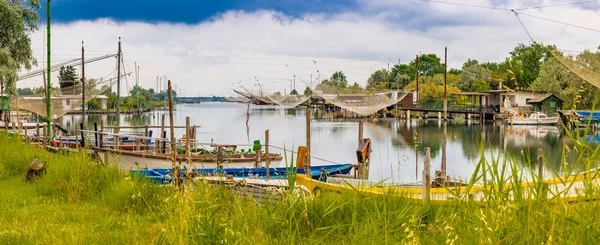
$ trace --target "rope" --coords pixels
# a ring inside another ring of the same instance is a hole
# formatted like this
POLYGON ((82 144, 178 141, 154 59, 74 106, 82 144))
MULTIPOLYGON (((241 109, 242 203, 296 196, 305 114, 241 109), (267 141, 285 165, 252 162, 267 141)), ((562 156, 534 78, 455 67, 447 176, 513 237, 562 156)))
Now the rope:
MULTIPOLYGON (((323 161, 329 163, 336 164, 339 162, 336 162, 328 160, 322 158, 316 157, 311 154, 311 159, 315 159, 323 161)), ((294 151, 285 149, 280 147, 269 145, 269 147, 274 147, 272 148, 278 149, 289 152, 294 153, 294 151)))

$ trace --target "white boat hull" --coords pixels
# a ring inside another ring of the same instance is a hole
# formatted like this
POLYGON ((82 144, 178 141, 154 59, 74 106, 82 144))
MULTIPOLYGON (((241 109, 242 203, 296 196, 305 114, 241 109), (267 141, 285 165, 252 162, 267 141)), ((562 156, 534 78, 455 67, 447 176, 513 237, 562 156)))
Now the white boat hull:
POLYGON ((556 125, 558 122, 559 118, 557 117, 551 117, 553 118, 533 119, 528 118, 522 119, 510 119, 509 118, 508 123, 514 125, 556 125))

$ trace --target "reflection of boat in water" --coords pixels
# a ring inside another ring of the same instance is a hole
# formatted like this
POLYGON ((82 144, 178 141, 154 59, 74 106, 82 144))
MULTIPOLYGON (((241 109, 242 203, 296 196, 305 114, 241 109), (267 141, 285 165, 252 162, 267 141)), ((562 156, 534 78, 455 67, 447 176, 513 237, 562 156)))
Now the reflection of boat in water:
POLYGON ((534 112, 529 117, 525 118, 516 116, 518 115, 512 115, 509 119, 508 117, 507 122, 508 124, 517 125, 555 125, 559 122, 559 117, 550 117, 543 113, 538 112, 534 112))
POLYGON ((561 136, 560 128, 556 126, 527 125, 519 125, 515 126, 505 127, 504 132, 504 141, 505 145, 511 145, 516 147, 520 147, 537 145, 541 139, 552 138, 557 138, 561 136))

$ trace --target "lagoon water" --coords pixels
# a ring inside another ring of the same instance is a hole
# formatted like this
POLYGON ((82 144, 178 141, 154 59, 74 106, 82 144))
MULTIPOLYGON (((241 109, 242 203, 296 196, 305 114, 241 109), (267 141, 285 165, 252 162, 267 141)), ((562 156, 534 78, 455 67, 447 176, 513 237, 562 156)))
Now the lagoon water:
MULTIPOLYGON (((529 167, 523 159, 528 159, 535 164, 539 149, 543 150, 547 162, 556 169, 561 169, 562 144, 571 145, 571 141, 566 136, 562 136, 558 127, 546 126, 505 126, 497 124, 466 123, 460 119, 449 123, 445 126, 447 133, 447 174, 456 178, 469 179, 481 157, 482 152, 488 161, 499 156, 507 156, 519 162, 526 171, 529 167)), ((250 120, 246 126, 247 105, 232 103, 177 104, 174 114, 175 125, 185 125, 186 116, 191 118, 191 124, 200 126, 197 137, 200 142, 226 144, 251 145, 255 139, 264 143, 265 130, 270 130, 270 152, 283 153, 283 148, 291 150, 305 144, 305 109, 287 109, 275 106, 250 106, 250 120)), ((364 119, 364 137, 372 139, 372 149, 369 179, 378 181, 383 180, 391 182, 414 182, 420 180, 423 166, 425 147, 431 147, 431 166, 432 172, 440 168, 444 133, 444 122, 437 120, 413 119, 409 121, 389 119, 364 119), (416 165, 417 151, 417 144, 420 164, 416 165)), ((311 125, 312 134, 311 143, 312 165, 319 165, 331 163, 356 163, 356 149, 358 145, 358 120, 331 120, 313 119, 311 125)), ((168 111, 156 111, 138 115, 121 115, 121 125, 160 125, 161 115, 166 113, 166 122, 168 126, 168 111)), ((88 128, 93 128, 93 123, 102 119, 109 124, 113 119, 114 115, 89 115, 88 128)), ((72 121, 78 123, 82 117, 75 115, 66 115, 62 122, 67 128, 72 127, 72 121)), ((178 138, 184 133, 184 129, 177 129, 175 133, 178 138)), ((273 163, 284 166, 285 162, 273 163)), ((286 159, 292 159, 289 152, 286 159)), ((531 165, 535 170, 538 166, 531 165)), ((317 118, 323 118, 322 113, 317 118)))

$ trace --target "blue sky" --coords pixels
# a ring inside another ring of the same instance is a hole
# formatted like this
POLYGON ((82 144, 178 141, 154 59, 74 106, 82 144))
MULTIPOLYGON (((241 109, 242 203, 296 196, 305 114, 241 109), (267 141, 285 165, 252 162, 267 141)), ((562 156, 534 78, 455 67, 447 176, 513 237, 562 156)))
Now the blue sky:
MULTIPOLYGON (((120 21, 168 22, 195 24, 212 18, 221 13, 231 10, 241 10, 251 12, 259 10, 271 10, 283 13, 290 16, 300 16, 307 13, 328 13, 333 14, 345 11, 351 11, 357 9, 357 2, 350 0, 246 0, 172 0, 125 0, 53 0, 52 5, 52 15, 53 21, 68 22, 79 20, 92 20, 107 17, 120 21)), ((45 7, 46 1, 42 0, 41 18, 45 18, 45 7)))
MULTIPOLYGON (((81 42, 85 41, 86 57, 106 55, 116 51, 117 41, 121 36, 125 61, 131 68, 135 62, 141 66, 140 85, 150 87, 156 84, 157 77, 167 76, 192 94, 226 94, 231 84, 254 85, 257 78, 264 83, 286 84, 293 75, 305 81, 317 76, 317 69, 324 78, 336 71, 343 71, 350 81, 364 85, 371 73, 379 69, 387 69, 388 63, 407 63, 420 53, 433 53, 443 58, 444 47, 448 47, 448 63, 450 68, 459 68, 468 58, 483 61, 503 61, 518 43, 527 43, 531 41, 510 9, 579 1, 571 0, 436 0, 437 3, 418 0, 269 0, 160 1, 154 0, 52 0, 52 58, 55 63, 80 56, 81 42), (490 9, 444 4, 439 1, 492 6, 503 9, 490 9)), ((522 21, 536 41, 556 45, 563 49, 572 50, 597 49, 600 33, 530 17, 522 16, 522 21)), ((529 14, 563 22, 599 29, 600 2, 586 4, 529 10, 529 14)), ((44 40, 45 6, 41 6, 41 29, 32 35, 33 53, 40 62, 44 60, 44 40)), ((106 60, 86 66, 86 74, 98 78, 110 76, 115 69, 114 61, 106 60)), ((33 79, 30 84, 40 84, 33 79)))

